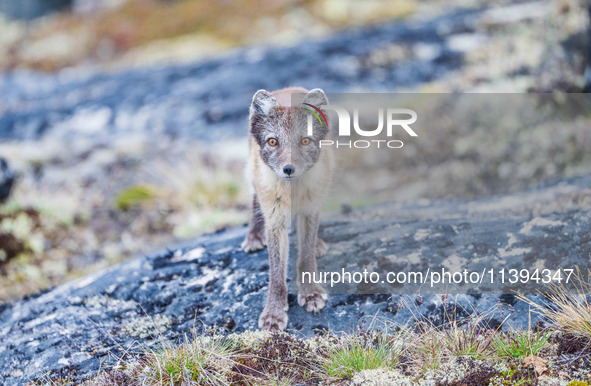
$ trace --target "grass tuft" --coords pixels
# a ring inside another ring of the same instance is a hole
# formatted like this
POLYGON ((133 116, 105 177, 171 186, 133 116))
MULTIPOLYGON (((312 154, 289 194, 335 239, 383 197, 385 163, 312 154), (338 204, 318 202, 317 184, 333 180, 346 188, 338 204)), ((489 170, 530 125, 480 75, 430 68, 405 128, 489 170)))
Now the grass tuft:
POLYGON ((431 325, 423 323, 418 326, 419 333, 411 346, 411 357, 414 358, 416 364, 424 371, 431 370, 436 370, 440 367, 445 355, 446 351, 445 341, 442 337, 441 331, 431 325))
POLYGON ((479 327, 479 324, 471 320, 462 326, 454 319, 443 331, 442 337, 447 347, 454 356, 461 357, 467 356, 478 359, 482 359, 490 355, 492 351, 492 344, 491 334, 479 327))
POLYGON ((163 347, 157 351, 149 350, 143 360, 143 369, 137 373, 137 379, 140 384, 191 384, 198 383, 204 385, 223 385, 228 384, 225 378, 225 374, 233 363, 231 356, 233 352, 233 347, 231 341, 223 337, 215 336, 211 337, 200 337, 192 341, 185 339, 185 343, 179 346, 174 346, 168 343, 163 343, 163 347))
POLYGON ((588 300, 591 293, 591 272, 587 272, 587 279, 584 278, 580 271, 576 271, 571 279, 571 285, 568 286, 563 283, 557 284, 551 284, 549 292, 545 294, 549 302, 549 305, 539 304, 522 295, 518 298, 528 303, 540 314, 546 318, 556 327, 568 334, 578 337, 582 337, 587 339, 591 339, 591 302, 588 300))
POLYGON ((329 348, 329 352, 323 367, 326 372, 332 377, 349 378, 358 373, 364 370, 369 370, 384 369, 391 370, 398 363, 402 356, 405 338, 402 334, 394 335, 386 335, 379 333, 364 333, 366 334, 349 335, 345 335, 338 340, 334 347, 329 348))
POLYGON ((512 330, 507 333, 495 335, 493 339, 493 346, 496 351, 498 356, 502 358, 524 358, 533 355, 538 355, 541 349, 546 346, 551 336, 551 332, 544 332, 539 330, 535 332, 528 330, 512 330))

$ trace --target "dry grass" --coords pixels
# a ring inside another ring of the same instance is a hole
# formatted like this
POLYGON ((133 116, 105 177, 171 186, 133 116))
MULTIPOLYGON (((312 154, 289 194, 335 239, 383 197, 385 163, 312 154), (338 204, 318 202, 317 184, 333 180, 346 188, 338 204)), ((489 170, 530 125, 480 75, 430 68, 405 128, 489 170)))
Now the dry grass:
POLYGON ((556 284, 550 284, 550 289, 545 295, 548 300, 548 304, 540 304, 533 302, 522 295, 520 298, 530 304, 536 311, 547 319, 553 326, 570 335, 587 339, 591 339, 591 303, 589 299, 591 295, 591 272, 588 272, 586 279, 580 271, 576 271, 571 279, 571 283, 568 285, 564 283, 556 284))
POLYGON ((490 320, 487 315, 477 315, 456 320, 450 309, 443 324, 437 326, 425 320, 408 326, 393 325, 386 320, 378 329, 378 317, 374 317, 367 330, 364 324, 353 333, 318 335, 312 338, 300 339, 290 334, 249 331, 222 336, 212 330, 176 346, 165 342, 159 350, 144 349, 137 361, 123 366, 125 370, 107 371, 86 384, 90 386, 122 384, 221 385, 316 385, 320 384, 341 385, 416 385, 528 385, 547 384, 576 385, 591 381, 591 340, 574 336, 567 332, 541 328, 503 332, 501 326, 493 329, 487 327, 490 320))
POLYGON ((445 344, 446 340, 444 338, 435 327, 424 324, 419 326, 420 335, 418 333, 418 338, 411 344, 410 349, 416 366, 422 371, 435 371, 439 369, 446 356, 445 350, 446 348, 445 344))
POLYGON ((192 150, 180 151, 171 156, 160 157, 143 166, 136 180, 137 184, 119 193, 124 194, 141 186, 140 198, 148 197, 148 201, 141 199, 138 203, 143 210, 152 211, 165 207, 169 212, 167 219, 175 236, 181 239, 190 238, 198 234, 215 229, 243 224, 248 220, 247 212, 250 202, 250 198, 245 179, 241 178, 244 165, 242 160, 225 159, 221 157, 216 158, 207 154, 201 154, 192 150), (149 194, 144 194, 145 187, 149 187, 149 194))
POLYGON ((174 57, 174 50, 189 58, 209 55, 239 46, 264 43, 276 43, 283 44, 300 40, 309 36, 325 34, 329 31, 353 25, 360 25, 408 16, 416 10, 417 0, 401 0, 395 5, 379 0, 368 0, 361 10, 353 0, 283 0, 279 1, 259 0, 215 1, 185 0, 170 1, 148 0, 128 0, 121 6, 96 13, 83 15, 64 13, 28 26, 29 32, 18 39, 13 39, 12 45, 4 49, 10 54, 0 60, 0 68, 18 66, 50 71, 84 62, 107 62, 120 59, 124 54, 135 49, 149 62, 154 46, 162 43, 175 48, 168 53, 174 57), (55 50, 46 49, 53 44, 57 45, 55 50))

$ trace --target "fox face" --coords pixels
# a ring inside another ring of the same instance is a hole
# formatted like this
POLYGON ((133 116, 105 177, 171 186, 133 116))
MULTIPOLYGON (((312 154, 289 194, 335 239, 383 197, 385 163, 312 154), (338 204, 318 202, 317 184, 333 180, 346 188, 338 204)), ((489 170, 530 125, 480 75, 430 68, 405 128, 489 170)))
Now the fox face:
MULTIPOLYGON (((250 109, 250 133, 259 145, 260 156, 264 163, 268 166, 281 178, 285 180, 290 180, 298 178, 315 165, 321 153, 320 143, 328 134, 328 127, 315 119, 312 120, 313 134, 308 136, 308 121, 311 114, 302 105, 292 106, 281 105, 272 94, 264 90, 260 90, 254 95, 250 109)), ((322 89, 315 89, 308 92, 304 97, 302 102, 318 107, 329 103, 322 89)))

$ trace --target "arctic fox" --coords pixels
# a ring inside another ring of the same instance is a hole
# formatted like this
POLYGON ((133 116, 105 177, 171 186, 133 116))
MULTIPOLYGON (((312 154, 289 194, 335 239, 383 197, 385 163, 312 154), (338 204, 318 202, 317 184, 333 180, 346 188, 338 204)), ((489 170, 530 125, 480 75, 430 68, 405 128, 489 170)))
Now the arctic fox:
POLYGON ((335 163, 333 153, 327 148, 320 148, 319 142, 330 137, 328 122, 319 118, 312 120, 313 133, 308 133, 308 117, 313 109, 329 103, 325 94, 321 89, 308 90, 297 87, 293 87, 270 92, 261 89, 255 93, 250 108, 249 153, 247 168, 247 175, 254 191, 251 217, 248 233, 241 247, 247 252, 255 252, 268 246, 269 264, 269 285, 267 302, 259 321, 259 328, 266 330, 284 330, 287 324, 287 295, 286 274, 289 251, 288 225, 297 213, 298 255, 297 265, 298 275, 298 303, 309 312, 317 312, 324 307, 327 296, 321 285, 313 283, 302 284, 302 272, 317 272, 316 257, 327 253, 327 246, 317 235, 319 223, 319 212, 323 201, 328 193, 335 163), (302 104, 291 106, 291 97, 293 93, 304 94, 302 104))

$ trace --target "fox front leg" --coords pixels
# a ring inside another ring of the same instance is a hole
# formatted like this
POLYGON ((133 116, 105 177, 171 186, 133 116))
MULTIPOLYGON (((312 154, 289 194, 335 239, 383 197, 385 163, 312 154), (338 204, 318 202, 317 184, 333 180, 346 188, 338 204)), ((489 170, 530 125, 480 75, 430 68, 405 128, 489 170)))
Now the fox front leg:
POLYGON ((286 225, 283 224, 279 226, 269 227, 267 230, 267 236, 269 260, 269 287, 266 305, 259 320, 259 329, 271 331, 280 331, 286 328, 287 322, 287 312, 288 308, 286 276, 287 263, 289 248, 289 240, 286 225))
POLYGON ((303 278, 303 273, 307 272, 311 274, 305 276, 309 277, 317 272, 317 262, 316 262, 318 239, 317 235, 319 223, 319 213, 309 215, 299 214, 297 223, 298 227, 298 259, 297 263, 298 273, 298 303, 309 312, 317 312, 324 308, 327 298, 326 292, 320 284, 308 282, 304 283, 303 278))
MULTIPOLYGON (((328 251, 328 247, 326 243, 321 239, 318 236, 316 239, 315 257, 319 258, 323 257, 328 251)), ((290 225, 289 233, 290 237, 294 235, 295 235, 297 227, 297 220, 298 216, 294 215, 292 218, 291 227, 290 225)))
POLYGON ((241 246, 244 251, 248 253, 256 252, 262 250, 266 246, 265 233, 265 222, 256 193, 253 196, 253 200, 251 216, 248 232, 241 246))

